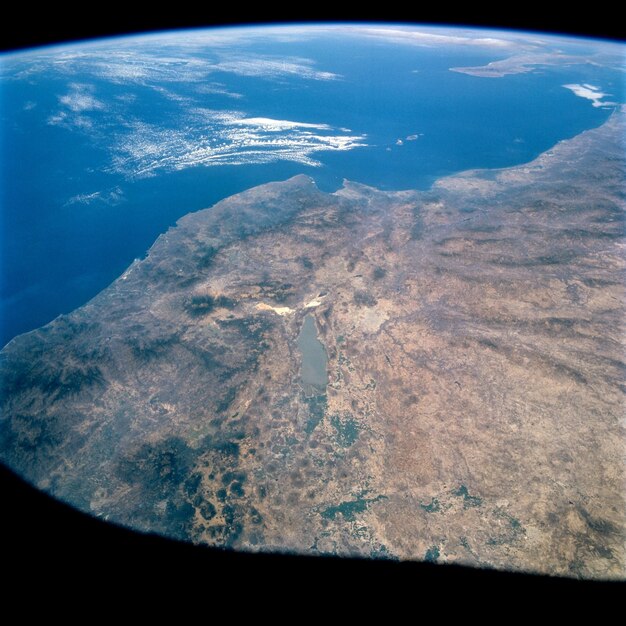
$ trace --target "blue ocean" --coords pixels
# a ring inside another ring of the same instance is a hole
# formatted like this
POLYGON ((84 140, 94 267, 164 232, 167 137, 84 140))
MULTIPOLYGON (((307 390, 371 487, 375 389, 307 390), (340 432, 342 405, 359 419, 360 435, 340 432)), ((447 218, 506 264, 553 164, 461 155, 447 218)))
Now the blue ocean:
POLYGON ((142 257, 158 235, 183 216, 250 187, 304 173, 312 176, 323 190, 336 190, 345 178, 388 190, 428 188, 436 178, 471 168, 498 168, 528 162, 560 141, 602 124, 612 112, 611 106, 598 106, 562 86, 592 84, 618 101, 624 101, 624 75, 614 67, 589 64, 547 65, 528 72, 487 79, 449 70, 455 67, 479 66, 508 57, 510 51, 470 45, 416 46, 374 38, 330 35, 306 38, 290 37, 242 38, 231 45, 162 46, 158 39, 136 39, 132 45, 101 41, 95 49, 58 48, 0 59, 0 148, 1 152, 0 225, 0 345, 85 303, 119 276, 134 259, 142 257), (353 148, 341 142, 349 135, 352 139, 353 148), (218 128, 223 146, 213 140, 218 128))

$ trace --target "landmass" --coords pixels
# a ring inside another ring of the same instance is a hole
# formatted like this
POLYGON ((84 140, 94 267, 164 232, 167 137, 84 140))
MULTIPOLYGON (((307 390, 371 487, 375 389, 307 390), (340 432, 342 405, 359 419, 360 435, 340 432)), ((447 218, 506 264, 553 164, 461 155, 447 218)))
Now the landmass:
POLYGON ((477 66, 455 67, 450 68, 450 71, 481 77, 496 78, 516 74, 528 73, 536 70, 537 66, 545 66, 558 65, 565 66, 584 62, 580 56, 566 54, 555 52, 530 52, 528 53, 516 54, 509 57, 491 62, 485 65, 477 66))
POLYGON ((257 187, 183 218, 108 288, 84 306, 10 342, 0 353, 0 458, 35 485, 85 511, 120 524, 198 543, 238 549, 434 561, 583 578, 623 578, 625 573, 624 293, 625 113, 618 109, 604 125, 561 143, 531 163, 509 169, 472 171, 439 180, 429 191, 384 192, 348 181, 336 193, 324 193, 305 175, 257 187))

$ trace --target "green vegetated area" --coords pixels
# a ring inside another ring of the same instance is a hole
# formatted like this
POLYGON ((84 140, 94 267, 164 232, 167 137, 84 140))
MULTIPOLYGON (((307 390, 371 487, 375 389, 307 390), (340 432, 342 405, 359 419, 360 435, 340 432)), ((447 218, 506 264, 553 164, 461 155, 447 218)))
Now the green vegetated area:
POLYGON ((434 496, 429 504, 420 504, 420 507, 424 510, 430 513, 438 512, 441 510, 441 506, 439 500, 436 498, 434 496))
POLYGON ((353 497, 355 499, 342 502, 337 505, 330 506, 321 511, 321 516, 326 519, 336 520, 337 515, 341 514, 346 521, 355 521, 357 514, 366 511, 371 504, 387 497, 381 495, 371 498, 366 497, 367 491, 363 491, 353 497))
POLYGON ((218 252, 218 248, 211 246, 207 246, 199 249, 194 255, 194 260, 197 266, 201 269, 205 269, 211 266, 214 258, 218 252))
POLYGON ((497 508, 494 513, 496 517, 508 523, 503 527, 493 536, 488 539, 486 543, 491 546, 496 546, 510 544, 517 540, 520 536, 525 534, 525 530, 519 520, 509 514, 501 508, 497 508))
POLYGON ((377 281, 385 277, 387 273, 386 269, 380 266, 376 266, 372 272, 372 276, 373 280, 377 281))
POLYGON ((186 298, 183 305, 185 310, 189 315, 196 316, 200 316, 208 314, 217 308, 223 308, 232 309, 236 306, 236 302, 232 299, 223 295, 215 296, 208 294, 203 294, 199 295, 194 295, 186 298))
MULTIPOLYGON (((487 546, 498 546, 511 544, 526 532, 519 520, 500 507, 493 509, 488 509, 482 514, 488 516, 493 522, 493 535, 486 540, 487 546)), ((483 506, 484 502, 482 498, 470 493, 466 485, 461 484, 458 488, 446 492, 438 497, 432 497, 430 501, 424 501, 419 504, 420 508, 428 513, 444 513, 453 506, 454 499, 460 499, 460 502, 465 510, 483 506)), ((428 561, 436 561, 440 554, 436 545, 428 549, 424 558, 428 561)), ((469 545, 468 537, 460 537, 460 544, 474 556, 474 552, 469 545)))
POLYGON ((327 398, 326 394, 321 394, 308 397, 303 395, 302 397, 303 401, 308 407, 308 417, 304 427, 304 429, 307 435, 311 434, 323 419, 327 408, 327 398))
POLYGON ((246 532, 246 538, 260 537, 258 528, 262 521, 260 513, 248 504, 250 488, 246 469, 240 466, 240 440, 246 436, 246 417, 235 414, 228 420, 216 417, 211 424, 215 431, 199 440, 192 449, 182 438, 168 437, 156 442, 145 443, 123 455, 116 467, 116 478, 130 487, 129 495, 118 517, 119 521, 153 529, 181 539, 189 538, 199 531, 224 546, 234 546, 246 532), (201 473, 193 470, 200 463, 213 469, 203 480, 201 473))
POLYGON ((440 551, 438 546, 434 545, 426 551, 424 558, 425 562, 437 562, 440 556, 440 551))
POLYGON ((276 280, 271 280, 267 279, 258 282, 257 284, 260 289, 260 296, 263 298, 268 298, 273 300, 280 305, 281 304, 285 304, 289 299, 297 291, 293 284, 283 282, 276 280))
POLYGON ((330 417, 330 421, 331 425, 335 431, 335 437, 338 445, 344 448, 348 448, 355 443, 359 436, 360 428, 358 421, 352 417, 349 413, 343 415, 335 414, 330 417))
POLYGON ((460 487, 452 492, 452 495, 463 498, 463 505, 465 509, 473 507, 481 506, 483 502, 482 498, 475 496, 470 495, 466 486, 461 484, 460 487))
POLYGON ((366 290, 361 289, 355 291, 353 296, 353 300, 356 305, 360 307, 363 306, 368 307, 372 307, 377 304, 377 300, 375 296, 366 290))
POLYGON ((169 437, 154 443, 144 443, 120 459, 116 468, 117 478, 132 487, 137 493, 136 497, 129 500, 128 512, 122 512, 120 521, 126 522, 124 515, 158 530, 165 531, 176 538, 185 538, 190 530, 194 512, 193 506, 189 503, 180 489, 188 478, 197 454, 180 437, 169 437), (154 508, 159 501, 167 501, 165 511, 160 515, 154 508))
POLYGON ((452 505, 449 499, 450 496, 462 499, 463 508, 466 509, 482 506, 483 502, 482 498, 470 494, 466 486, 462 484, 456 489, 447 492, 439 497, 432 497, 430 502, 420 502, 419 506, 423 510, 429 513, 436 513, 448 510, 452 505))

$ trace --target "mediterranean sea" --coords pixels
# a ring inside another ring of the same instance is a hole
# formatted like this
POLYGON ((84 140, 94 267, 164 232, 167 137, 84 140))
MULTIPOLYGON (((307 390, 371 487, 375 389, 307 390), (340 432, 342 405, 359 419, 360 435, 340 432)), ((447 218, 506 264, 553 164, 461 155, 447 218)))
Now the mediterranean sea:
MULTIPOLYGON (((611 106, 596 106, 563 85, 591 83, 618 101, 624 101, 624 78, 617 69, 582 63, 544 65, 530 72, 487 78, 449 70, 454 67, 480 66, 511 56, 510 48, 457 43, 452 34, 439 45, 415 45, 362 34, 341 35, 242 37, 234 43, 190 43, 181 32, 181 43, 150 37, 97 42, 95 46, 71 46, 0 57, 0 165, 0 345, 85 303, 119 276, 134 259, 142 257, 157 236, 183 216, 250 187, 302 173, 312 176, 322 190, 337 190, 344 178, 385 189, 427 189, 437 178, 467 169, 507 167, 529 161, 560 141, 602 124, 612 112, 611 106)), ((586 45, 562 40, 564 51, 586 45)))

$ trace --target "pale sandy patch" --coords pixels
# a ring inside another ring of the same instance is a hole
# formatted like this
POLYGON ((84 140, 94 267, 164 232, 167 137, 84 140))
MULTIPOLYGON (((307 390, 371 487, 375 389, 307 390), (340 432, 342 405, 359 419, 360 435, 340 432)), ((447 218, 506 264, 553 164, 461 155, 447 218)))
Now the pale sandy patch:
POLYGON ((262 310, 270 310, 281 316, 285 316, 293 313, 295 311, 288 307, 274 307, 266 303, 261 302, 257 304, 255 308, 262 310))

